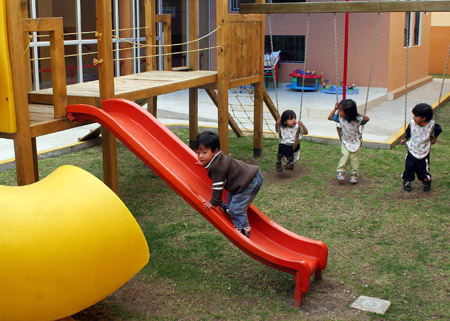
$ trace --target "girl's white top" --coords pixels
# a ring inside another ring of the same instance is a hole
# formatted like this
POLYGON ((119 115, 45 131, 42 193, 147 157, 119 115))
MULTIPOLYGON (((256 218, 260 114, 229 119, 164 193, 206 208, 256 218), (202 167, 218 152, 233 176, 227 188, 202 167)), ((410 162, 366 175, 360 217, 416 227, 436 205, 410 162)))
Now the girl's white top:
MULTIPOLYGON (((297 124, 293 127, 284 127, 280 125, 279 128, 280 140, 280 144, 291 145, 293 145, 295 141, 297 129, 298 129, 298 124, 297 124)), ((300 137, 301 139, 301 134, 300 137)))
POLYGON ((363 116, 358 116, 356 120, 349 122, 343 117, 339 117, 339 122, 341 125, 342 130, 342 134, 341 138, 342 142, 345 146, 350 152, 356 152, 361 146, 361 134, 358 127, 362 124, 363 120, 363 116))
POLYGON ((435 122, 434 120, 430 120, 426 125, 422 126, 418 125, 414 120, 411 120, 410 125, 411 135, 410 139, 406 143, 409 151, 415 158, 419 159, 423 159, 429 154, 431 146, 430 138, 435 122))

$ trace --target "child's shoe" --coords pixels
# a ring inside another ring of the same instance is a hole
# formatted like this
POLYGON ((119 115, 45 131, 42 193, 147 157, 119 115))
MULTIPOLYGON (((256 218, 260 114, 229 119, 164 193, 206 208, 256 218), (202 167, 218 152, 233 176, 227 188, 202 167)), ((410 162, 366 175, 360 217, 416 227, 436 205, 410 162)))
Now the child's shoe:
POLYGON ((248 238, 250 238, 250 232, 251 228, 249 227, 245 227, 247 228, 238 228, 237 230, 242 234, 248 238))
POLYGON ((345 172, 337 172, 337 180, 342 182, 343 181, 345 180, 345 172))
POLYGON ((423 191, 427 192, 431 190, 431 182, 429 181, 425 182, 423 182, 423 191))
POLYGON ((350 177, 349 182, 352 184, 356 184, 358 183, 357 174, 351 174, 350 177))
POLYGON ((227 203, 222 202, 221 206, 222 212, 223 210, 226 214, 230 215, 229 207, 228 207, 227 203))
POLYGON ((280 162, 276 162, 276 171, 278 172, 282 172, 283 168, 282 170, 282 163, 280 162))
POLYGON ((294 163, 290 161, 286 164, 286 170, 293 170, 294 168, 294 163))
POLYGON ((405 181, 407 180, 403 181, 403 188, 404 190, 409 192, 412 191, 411 182, 409 181, 405 181))

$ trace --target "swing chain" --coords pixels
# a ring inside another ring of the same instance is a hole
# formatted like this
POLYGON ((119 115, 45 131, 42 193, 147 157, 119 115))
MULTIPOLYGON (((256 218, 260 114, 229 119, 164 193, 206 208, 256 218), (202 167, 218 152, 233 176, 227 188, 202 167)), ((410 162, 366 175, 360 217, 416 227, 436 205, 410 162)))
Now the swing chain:
POLYGON ((439 112, 442 97, 444 85, 445 82, 448 65, 449 58, 450 54, 450 44, 449 47, 446 59, 443 75, 440 91, 438 102, 435 114, 435 120, 436 122, 438 112, 439 112))
MULTIPOLYGON (((380 12, 378 12, 377 17, 376 25, 375 29, 374 40, 372 48, 371 60, 369 74, 368 86, 367 88, 365 104, 363 115, 366 115, 368 106, 369 91, 370 91, 372 77, 374 64, 374 61, 376 49, 378 34, 380 16, 380 12)), ((360 134, 362 137, 362 134, 364 130, 364 126, 363 124, 360 128, 360 134)))
POLYGON ((410 39, 409 29, 410 19, 410 12, 406 12, 405 29, 405 43, 406 41, 405 48, 405 100, 404 121, 404 130, 406 135, 407 117, 407 104, 408 84, 408 67, 409 63, 408 58, 408 50, 410 39))
POLYGON ((307 24, 305 40, 305 45, 304 64, 304 71, 302 79, 302 86, 300 103, 299 118, 299 120, 301 120, 302 114, 303 96, 304 94, 304 88, 306 73, 307 57, 308 41, 309 37, 310 19, 310 13, 308 13, 307 18, 307 24))
POLYGON ((338 45, 337 38, 337 28, 336 17, 336 13, 334 13, 334 48, 335 68, 335 73, 336 99, 336 103, 340 102, 339 101, 339 96, 338 77, 338 64, 337 49, 338 45))

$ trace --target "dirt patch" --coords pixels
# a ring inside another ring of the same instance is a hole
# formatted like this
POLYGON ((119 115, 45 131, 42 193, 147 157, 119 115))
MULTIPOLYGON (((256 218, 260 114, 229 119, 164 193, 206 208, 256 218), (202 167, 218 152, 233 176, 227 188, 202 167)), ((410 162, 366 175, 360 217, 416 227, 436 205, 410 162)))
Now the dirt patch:
POLYGON ((286 182, 296 181, 303 177, 304 177, 307 172, 307 168, 303 166, 297 165, 296 166, 293 170, 286 170, 284 167, 282 172, 276 172, 275 168, 275 164, 274 166, 274 170, 269 172, 264 173, 264 181, 267 182, 273 183, 273 182, 277 183, 286 182))

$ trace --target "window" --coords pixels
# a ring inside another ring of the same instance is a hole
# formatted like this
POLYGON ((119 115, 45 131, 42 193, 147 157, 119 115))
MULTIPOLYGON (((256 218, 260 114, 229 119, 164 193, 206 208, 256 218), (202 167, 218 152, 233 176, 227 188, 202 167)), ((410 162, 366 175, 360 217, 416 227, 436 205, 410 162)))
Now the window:
POLYGON ((420 12, 416 12, 415 15, 414 30, 414 45, 416 46, 420 45, 421 27, 421 14, 420 12))
MULTIPOLYGON (((238 11, 239 9, 239 3, 255 3, 255 1, 253 0, 231 0, 231 11, 238 11)), ((267 0, 266 3, 280 3, 299 2, 306 2, 306 0, 267 0)))
MULTIPOLYGON (((272 35, 273 41, 273 50, 276 51, 281 50, 281 62, 304 62, 305 46, 305 36, 297 36, 291 35, 287 36, 281 35, 272 35)), ((270 54, 271 50, 271 43, 270 36, 265 36, 265 52, 270 54)))

